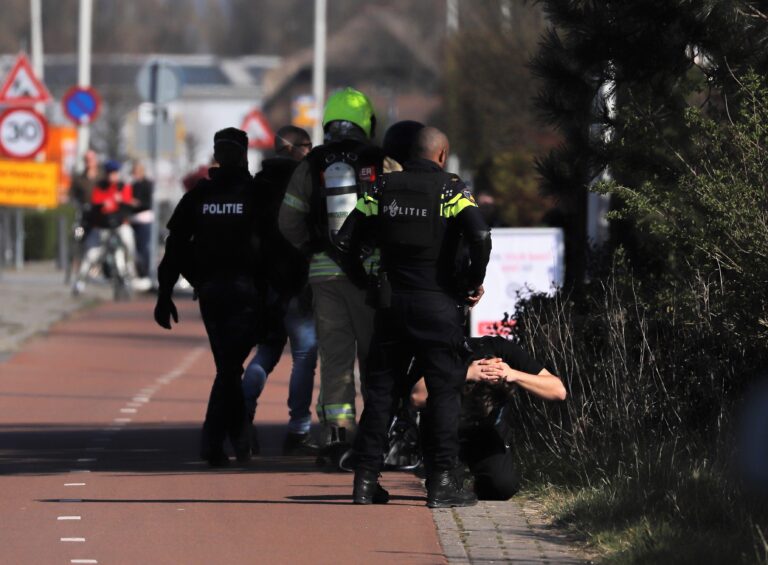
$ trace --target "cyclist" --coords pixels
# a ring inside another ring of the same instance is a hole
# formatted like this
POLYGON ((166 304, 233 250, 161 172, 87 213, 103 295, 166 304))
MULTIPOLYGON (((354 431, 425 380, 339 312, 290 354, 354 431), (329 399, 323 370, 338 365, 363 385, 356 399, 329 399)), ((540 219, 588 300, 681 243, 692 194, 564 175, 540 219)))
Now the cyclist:
POLYGON ((120 181, 120 163, 114 160, 109 160, 104 165, 105 177, 94 186, 90 198, 90 210, 88 214, 88 222, 92 227, 86 238, 84 256, 72 288, 73 294, 78 295, 84 290, 89 271, 96 265, 102 262, 106 256, 109 239, 113 232, 117 234, 124 251, 124 258, 114 266, 120 271, 109 275, 132 278, 134 270, 135 242, 133 232, 128 221, 131 215, 139 203, 134 198, 131 185, 120 181))

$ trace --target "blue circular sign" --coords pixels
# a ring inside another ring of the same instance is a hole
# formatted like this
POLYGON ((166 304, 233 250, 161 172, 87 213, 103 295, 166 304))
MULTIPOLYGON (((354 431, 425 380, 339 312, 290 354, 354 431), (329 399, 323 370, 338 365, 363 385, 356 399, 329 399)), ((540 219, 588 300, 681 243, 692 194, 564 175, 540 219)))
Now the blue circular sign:
POLYGON ((101 104, 100 98, 95 90, 89 87, 72 87, 67 91, 62 100, 63 108, 67 117, 78 125, 89 123, 94 121, 99 112, 101 104))

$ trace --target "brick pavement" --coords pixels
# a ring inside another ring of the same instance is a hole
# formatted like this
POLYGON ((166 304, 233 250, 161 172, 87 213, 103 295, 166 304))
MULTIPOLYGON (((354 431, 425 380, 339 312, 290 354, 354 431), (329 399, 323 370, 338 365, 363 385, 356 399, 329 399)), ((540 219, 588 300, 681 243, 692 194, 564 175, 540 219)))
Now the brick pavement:
POLYGON ((433 515, 444 554, 450 565, 464 565, 506 563, 519 565, 530 564, 574 565, 588 563, 577 552, 564 536, 546 525, 535 510, 522 501, 513 499, 509 501, 482 501, 475 507, 433 510, 433 515))

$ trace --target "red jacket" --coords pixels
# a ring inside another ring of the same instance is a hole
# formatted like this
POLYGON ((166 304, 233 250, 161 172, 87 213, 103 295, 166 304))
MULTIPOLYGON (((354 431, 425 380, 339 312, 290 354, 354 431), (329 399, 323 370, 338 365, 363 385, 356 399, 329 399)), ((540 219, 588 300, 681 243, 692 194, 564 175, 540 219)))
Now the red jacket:
POLYGON ((91 204, 95 206, 101 206, 101 210, 103 214, 110 214, 118 211, 121 203, 130 203, 133 199, 133 191, 131 185, 120 182, 107 185, 99 182, 94 188, 91 197, 91 204))

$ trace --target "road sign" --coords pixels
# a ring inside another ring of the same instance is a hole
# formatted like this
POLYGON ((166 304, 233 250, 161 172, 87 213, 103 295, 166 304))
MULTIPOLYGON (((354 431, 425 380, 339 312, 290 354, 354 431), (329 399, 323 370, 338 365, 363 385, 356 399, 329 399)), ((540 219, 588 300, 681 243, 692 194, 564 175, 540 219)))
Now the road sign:
POLYGON ((48 103, 51 99, 51 95, 46 87, 35 74, 25 54, 20 53, 11 71, 0 89, 0 105, 22 106, 27 105, 33 105, 37 103, 48 103))
POLYGON ((91 87, 85 87, 73 86, 64 95, 62 99, 63 110, 67 117, 77 125, 92 123, 98 115, 101 107, 101 99, 97 92, 91 87))
POLYGON ((253 149, 264 150, 272 149, 274 145, 274 139, 275 135, 269 124, 263 114, 259 110, 254 109, 245 116, 241 128, 248 134, 249 142, 249 147, 253 149))
POLYGON ((54 125, 48 127, 48 137, 45 149, 45 160, 48 162, 60 163, 59 186, 59 202, 67 201, 67 195, 71 182, 71 173, 76 168, 77 162, 77 137, 78 133, 77 128, 71 125, 58 126, 54 125))
POLYGON ((318 119, 318 110, 313 96, 309 95, 302 95, 294 98, 292 105, 292 125, 312 131, 318 119))
POLYGON ((55 208, 58 204, 59 164, 51 162, 28 162, 0 160, 0 205, 16 207, 37 207, 55 208))
POLYGON ((24 108, 11 108, 0 114, 0 152, 9 158, 24 159, 33 157, 44 147, 47 136, 47 123, 44 117, 32 109, 24 108))
POLYGON ((178 65, 163 60, 152 60, 142 66, 137 75, 136 82, 137 91, 143 100, 162 105, 179 98, 183 84, 182 72, 178 65))

